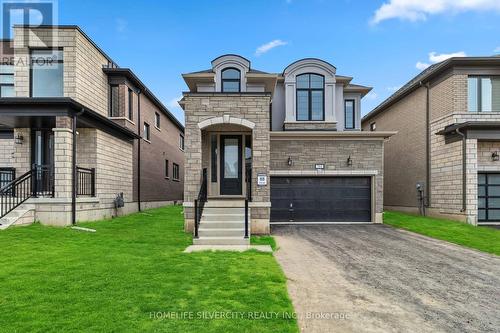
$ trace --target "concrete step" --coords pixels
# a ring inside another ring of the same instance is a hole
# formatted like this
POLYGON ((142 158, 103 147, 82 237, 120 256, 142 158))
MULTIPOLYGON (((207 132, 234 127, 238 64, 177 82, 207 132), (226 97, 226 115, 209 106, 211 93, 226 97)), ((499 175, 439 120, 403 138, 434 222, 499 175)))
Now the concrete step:
POLYGON ((240 221, 204 221, 202 220, 200 224, 199 229, 239 229, 243 228, 244 230, 244 222, 240 221))
POLYGON ((208 228, 204 227, 199 229, 199 236, 202 237, 244 237, 244 229, 236 228, 208 228))
POLYGON ((244 215, 242 214, 214 214, 206 213, 208 214, 203 213, 201 221, 243 221, 244 223, 244 215))
POLYGON ((242 237, 201 237, 193 240, 194 245, 248 245, 249 243, 249 239, 246 239, 242 237))
POLYGON ((0 230, 4 230, 11 226, 15 224, 30 224, 34 222, 35 217, 35 213, 31 206, 27 205, 26 206, 20 205, 12 211, 7 214, 7 215, 0 219, 0 230))
POLYGON ((244 200, 215 200, 209 199, 205 204, 204 208, 213 208, 211 207, 218 208, 244 208, 244 200))
POLYGON ((244 215, 244 208, 240 207, 206 207, 203 209, 203 213, 212 214, 240 214, 244 215))

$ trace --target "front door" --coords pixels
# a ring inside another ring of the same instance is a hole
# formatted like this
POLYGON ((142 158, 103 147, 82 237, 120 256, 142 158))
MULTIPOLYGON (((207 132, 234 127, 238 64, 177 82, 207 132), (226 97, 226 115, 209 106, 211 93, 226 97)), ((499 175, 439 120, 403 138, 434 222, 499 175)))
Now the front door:
POLYGON ((32 166, 36 171, 34 184, 37 194, 42 195, 53 195, 53 175, 54 153, 54 149, 53 134, 52 130, 40 129, 34 129, 32 132, 31 142, 32 150, 32 166))
POLYGON ((242 193, 242 137, 234 135, 221 135, 220 173, 220 195, 241 195, 242 193))

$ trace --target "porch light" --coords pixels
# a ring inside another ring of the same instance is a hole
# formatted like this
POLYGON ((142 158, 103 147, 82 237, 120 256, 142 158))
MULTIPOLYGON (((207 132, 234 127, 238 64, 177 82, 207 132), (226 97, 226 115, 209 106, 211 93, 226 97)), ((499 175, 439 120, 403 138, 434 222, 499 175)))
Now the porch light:
POLYGON ((18 134, 17 134, 15 138, 15 144, 19 144, 19 145, 23 144, 24 138, 22 135, 18 134))
POLYGON ((291 156, 289 156, 287 161, 288 165, 288 166, 292 166, 293 162, 291 156))
POLYGON ((499 157, 498 151, 496 151, 492 153, 491 156, 491 160, 494 161, 499 161, 500 159, 500 155, 499 157))
POLYGON ((349 154, 347 161, 347 166, 350 166, 348 167, 352 166, 353 163, 352 160, 351 156, 349 154))

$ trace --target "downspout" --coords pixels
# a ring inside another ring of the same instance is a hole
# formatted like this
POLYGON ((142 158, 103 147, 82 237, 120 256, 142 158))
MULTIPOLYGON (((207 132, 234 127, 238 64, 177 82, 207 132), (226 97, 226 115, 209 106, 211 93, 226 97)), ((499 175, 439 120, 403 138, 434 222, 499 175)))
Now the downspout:
POLYGON ((427 193, 424 207, 430 207, 431 199, 431 176, 430 178, 431 170, 431 166, 430 131, 430 87, 429 83, 424 84, 420 82, 421 87, 423 85, 426 89, 426 135, 426 181, 427 193))
POLYGON ((467 198, 466 187, 466 162, 467 158, 466 153, 467 153, 466 146, 466 138, 465 134, 460 131, 460 129, 456 129, 456 133, 462 137, 462 212, 466 212, 466 202, 467 198))
POLYGON ((142 139, 141 130, 141 105, 140 100, 142 90, 138 90, 137 95, 138 93, 138 114, 137 129, 139 138, 138 139, 138 152, 137 156, 138 160, 137 169, 137 191, 138 207, 138 211, 141 211, 141 143, 142 139))

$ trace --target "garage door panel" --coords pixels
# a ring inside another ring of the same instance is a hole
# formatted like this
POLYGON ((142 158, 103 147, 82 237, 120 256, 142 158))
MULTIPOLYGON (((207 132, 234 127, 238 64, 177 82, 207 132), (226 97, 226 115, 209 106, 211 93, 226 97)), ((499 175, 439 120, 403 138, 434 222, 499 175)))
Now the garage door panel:
POLYGON ((271 222, 371 222, 371 177, 271 177, 271 199, 272 203, 271 222))

